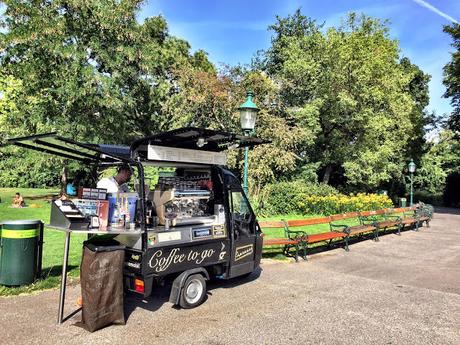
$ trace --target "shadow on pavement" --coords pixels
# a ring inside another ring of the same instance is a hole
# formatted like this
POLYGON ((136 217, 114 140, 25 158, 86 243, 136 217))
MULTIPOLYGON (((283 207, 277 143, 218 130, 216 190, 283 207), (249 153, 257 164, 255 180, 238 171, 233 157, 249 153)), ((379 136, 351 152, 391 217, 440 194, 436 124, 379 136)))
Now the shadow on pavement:
POLYGON ((460 208, 456 208, 440 207, 435 207, 434 210, 435 213, 443 214, 460 215, 460 208))
POLYGON ((165 303, 169 301, 169 294, 171 289, 171 285, 170 283, 163 286, 154 286, 152 292, 151 296, 144 298, 139 296, 134 293, 128 293, 125 295, 124 306, 125 319, 128 320, 130 316, 137 308, 141 308, 153 312, 159 309, 165 303))
MULTIPOLYGON (((162 286, 153 286, 152 295, 146 298, 141 298, 133 293, 129 293, 125 295, 124 307, 125 319, 128 320, 130 316, 137 308, 141 308, 153 312, 161 308, 165 303, 169 303, 169 297, 172 285, 172 281, 168 281, 162 286)), ((230 288, 251 282, 255 280, 260 276, 262 269, 259 267, 250 274, 228 280, 214 279, 207 282, 207 296, 212 295, 213 290, 221 288, 230 288)), ((171 307, 177 309, 181 308, 171 304, 171 307)), ((207 297, 206 298, 203 303, 205 304, 207 297)))
POLYGON ((263 270, 259 267, 251 273, 238 277, 233 278, 228 280, 215 279, 208 282, 208 295, 212 295, 212 290, 222 288, 230 288, 241 285, 249 283, 259 278, 263 270))

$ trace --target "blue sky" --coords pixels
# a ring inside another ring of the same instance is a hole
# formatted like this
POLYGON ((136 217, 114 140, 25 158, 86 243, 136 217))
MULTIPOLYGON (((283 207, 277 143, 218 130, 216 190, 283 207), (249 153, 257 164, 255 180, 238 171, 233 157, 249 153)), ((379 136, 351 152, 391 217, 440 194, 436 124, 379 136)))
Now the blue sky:
POLYGON ((341 19, 350 11, 362 12, 371 16, 390 20, 391 37, 400 41, 401 56, 406 56, 432 77, 430 84, 430 104, 428 109, 435 110, 437 114, 450 113, 452 109, 447 99, 442 98, 445 89, 442 83, 442 68, 450 59, 450 54, 453 50, 450 37, 442 31, 444 25, 450 24, 452 20, 460 21, 460 0, 323 0, 254 0, 250 1, 234 0, 149 0, 143 5, 140 19, 150 16, 161 14, 166 18, 171 34, 186 40, 191 44, 193 50, 202 49, 207 52, 212 62, 232 64, 249 63, 257 50, 269 48, 271 34, 266 27, 275 22, 275 15, 284 17, 301 7, 303 14, 326 24, 326 27, 339 25, 341 19))

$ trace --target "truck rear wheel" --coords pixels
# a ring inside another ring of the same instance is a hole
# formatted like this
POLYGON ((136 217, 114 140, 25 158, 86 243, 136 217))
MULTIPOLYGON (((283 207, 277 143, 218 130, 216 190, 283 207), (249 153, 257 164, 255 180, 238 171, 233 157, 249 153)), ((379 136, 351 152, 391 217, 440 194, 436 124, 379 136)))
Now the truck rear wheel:
POLYGON ((206 282, 204 278, 201 274, 195 274, 188 277, 183 287, 181 292, 179 304, 182 308, 186 309, 190 309, 198 306, 203 302, 206 295, 206 282))

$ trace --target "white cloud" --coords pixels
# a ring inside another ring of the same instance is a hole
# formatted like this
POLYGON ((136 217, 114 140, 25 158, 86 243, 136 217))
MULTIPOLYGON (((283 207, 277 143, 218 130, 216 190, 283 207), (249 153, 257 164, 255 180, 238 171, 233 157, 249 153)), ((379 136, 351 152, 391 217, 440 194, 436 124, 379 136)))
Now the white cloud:
POLYGON ((459 22, 455 19, 447 14, 441 11, 432 5, 427 2, 423 0, 413 0, 413 1, 421 6, 426 8, 435 13, 448 20, 458 24, 459 22))

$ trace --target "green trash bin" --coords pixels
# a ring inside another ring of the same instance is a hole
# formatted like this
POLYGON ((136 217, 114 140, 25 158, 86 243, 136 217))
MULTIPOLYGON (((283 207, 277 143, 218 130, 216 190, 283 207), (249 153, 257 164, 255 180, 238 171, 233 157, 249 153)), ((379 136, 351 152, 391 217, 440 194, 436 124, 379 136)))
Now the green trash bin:
POLYGON ((407 199, 405 198, 399 198, 399 207, 406 207, 407 205, 407 199))
POLYGON ((15 286, 33 283, 35 279, 41 275, 43 235, 43 223, 39 220, 28 220, 24 221, 3 221, 0 225, 0 285, 15 286))

